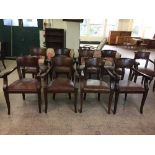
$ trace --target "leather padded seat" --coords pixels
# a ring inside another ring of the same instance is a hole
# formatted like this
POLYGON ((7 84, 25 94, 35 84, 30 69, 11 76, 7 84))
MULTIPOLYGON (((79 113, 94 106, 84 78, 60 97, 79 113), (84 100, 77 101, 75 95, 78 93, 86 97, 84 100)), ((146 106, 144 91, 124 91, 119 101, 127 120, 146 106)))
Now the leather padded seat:
POLYGON ((11 93, 16 92, 14 93, 21 92, 36 92, 38 88, 39 90, 41 87, 40 82, 39 84, 38 80, 34 79, 26 78, 24 79, 18 80, 14 82, 8 86, 8 91, 11 93))
POLYGON ((64 78, 57 78, 52 81, 51 82, 48 86, 47 89, 48 92, 63 93, 70 92, 74 92, 75 89, 74 84, 71 80, 64 78))
POLYGON ((99 92, 106 92, 104 91, 109 92, 110 92, 109 86, 106 82, 98 80, 92 79, 88 79, 84 84, 83 88, 80 88, 84 91, 91 92, 96 92, 94 91, 99 92))

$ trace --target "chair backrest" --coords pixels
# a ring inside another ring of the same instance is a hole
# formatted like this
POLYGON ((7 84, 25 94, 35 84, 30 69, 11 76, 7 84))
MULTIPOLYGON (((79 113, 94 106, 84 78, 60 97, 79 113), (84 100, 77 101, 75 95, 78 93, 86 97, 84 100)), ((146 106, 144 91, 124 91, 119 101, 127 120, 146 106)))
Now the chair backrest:
POLYGON ((85 81, 88 77, 88 74, 90 79, 92 72, 94 74, 95 73, 96 74, 98 79, 100 78, 101 72, 101 66, 103 63, 102 64, 102 59, 100 58, 86 58, 85 61, 84 75, 85 81))
POLYGON ((129 69, 130 70, 129 75, 129 79, 130 77, 132 72, 131 68, 135 65, 135 60, 134 59, 126 58, 117 58, 119 59, 114 59, 115 69, 116 73, 117 71, 117 69, 122 69, 122 74, 121 75, 122 79, 121 77, 122 80, 124 78, 125 70, 125 69, 129 69))
POLYGON ((24 56, 22 57, 17 57, 16 62, 17 60, 17 68, 20 80, 22 77, 23 79, 22 72, 28 67, 36 68, 36 75, 39 71, 38 57, 32 56, 24 56))
POLYGON ((115 50, 102 50, 101 53, 102 58, 108 57, 115 58, 116 56, 117 51, 115 50))
POLYGON ((85 64, 85 58, 92 58, 94 54, 94 50, 89 50, 91 49, 87 50, 89 49, 80 49, 78 50, 79 54, 79 64, 82 65, 80 64, 85 64))
POLYGON ((70 77, 72 76, 74 72, 73 63, 73 59, 70 57, 64 56, 65 55, 61 56, 58 56, 53 58, 52 63, 53 68, 52 69, 52 77, 54 78, 55 75, 57 77, 58 74, 66 74, 68 78, 72 78, 70 77))
POLYGON ((37 57, 44 56, 46 59, 47 55, 46 52, 46 48, 33 47, 35 48, 31 48, 30 51, 31 55, 34 56, 39 56, 37 57))
POLYGON ((145 65, 144 63, 145 67, 146 68, 147 68, 150 55, 150 52, 146 52, 138 51, 139 52, 135 52, 135 56, 134 59, 136 60, 140 59, 138 60, 142 59, 140 60, 145 60, 145 65))
POLYGON ((73 59, 69 57, 65 56, 58 56, 60 57, 55 57, 53 60, 53 67, 61 66, 68 67, 72 67, 73 65, 73 59))
POLYGON ((71 49, 65 48, 64 49, 58 48, 59 49, 54 49, 55 55, 55 56, 59 56, 64 55, 70 57, 70 53, 71 49))

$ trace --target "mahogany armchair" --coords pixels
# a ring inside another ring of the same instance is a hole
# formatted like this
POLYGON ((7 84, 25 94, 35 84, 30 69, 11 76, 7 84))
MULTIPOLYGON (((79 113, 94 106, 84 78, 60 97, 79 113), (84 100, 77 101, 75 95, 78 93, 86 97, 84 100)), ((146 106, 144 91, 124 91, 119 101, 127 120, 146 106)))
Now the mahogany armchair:
POLYGON ((80 94, 80 109, 79 111, 81 114, 82 110, 83 104, 83 99, 85 99, 86 93, 97 93, 98 95, 98 100, 100 100, 100 94, 103 93, 108 93, 109 95, 108 112, 108 114, 110 114, 112 98, 113 98, 114 90, 114 77, 110 72, 108 69, 106 69, 108 74, 110 77, 110 84, 106 83, 108 82, 103 81, 103 77, 102 70, 104 66, 105 61, 101 60, 103 59, 95 58, 90 58, 86 60, 86 65, 84 69, 84 76, 81 75, 81 79, 80 94), (99 79, 90 79, 88 75, 89 75, 90 72, 89 71, 90 64, 94 64, 91 62, 98 62, 97 70, 96 74, 100 73, 99 79))
POLYGON ((119 75, 113 70, 113 74, 115 77, 115 97, 114 110, 114 114, 116 113, 118 100, 119 96, 120 92, 121 93, 125 94, 125 101, 127 98, 127 94, 141 94, 143 95, 140 108, 140 112, 141 114, 143 113, 143 109, 144 105, 148 92, 149 88, 148 85, 149 79, 150 81, 152 77, 141 72, 136 69, 135 68, 135 61, 134 59, 124 58, 119 58, 121 59, 116 59, 114 60, 115 64, 115 68, 123 68, 123 70, 129 69, 129 74, 126 74, 128 78, 127 80, 124 79, 124 75, 123 78, 119 75), (136 83, 136 79, 135 78, 133 83, 132 78, 132 73, 141 75, 144 79, 144 83, 142 84, 140 84, 136 83))
POLYGON ((25 56, 23 57, 18 57, 17 60, 17 67, 16 67, 12 70, 3 74, 1 77, 3 78, 4 84, 3 89, 6 102, 7 103, 8 113, 10 116, 10 105, 9 94, 22 94, 24 101, 25 99, 25 94, 30 93, 38 94, 38 101, 39 113, 41 113, 41 83, 39 71, 38 60, 36 57, 25 56), (26 67, 36 67, 37 69, 37 71, 35 75, 35 79, 33 78, 27 78, 23 77, 22 71, 25 70, 26 67), (8 84, 8 75, 9 75, 14 71, 16 70, 16 68, 19 76, 19 80, 17 80, 10 84, 8 84))
MULTIPOLYGON (((47 61, 46 63, 47 57, 46 52, 46 48, 45 48, 33 47, 35 48, 31 48, 30 51, 31 56, 36 57, 37 57, 38 61, 42 59, 44 61, 41 63, 39 63, 39 69, 40 73, 43 73, 47 71, 48 70, 47 61)), ((26 67, 24 71, 23 70, 23 75, 25 78, 25 74, 32 74, 33 78, 34 76, 37 72, 37 68, 35 67, 26 67)))
MULTIPOLYGON (((137 68, 138 70, 139 71, 152 77, 152 79, 155 77, 155 61, 153 61, 149 58, 150 56, 150 52, 146 52, 138 51, 139 52, 135 52, 135 58, 134 56, 135 61, 142 60, 144 61, 144 66, 142 67, 137 66, 139 67, 137 68), (153 69, 152 69, 149 67, 148 66, 149 61, 153 66, 153 69)), ((153 88, 153 92, 155 89, 155 81, 154 79, 153 88)), ((142 76, 139 74, 135 74, 136 78, 136 80, 138 76, 142 76)), ((144 78, 142 78, 142 83, 144 80, 144 78)), ((152 80, 150 80, 150 84, 151 82, 152 80)), ((139 65, 141 64, 140 62, 139 65)))
POLYGON ((47 82, 46 85, 44 89, 45 107, 45 113, 47 113, 48 103, 48 99, 47 95, 50 93, 53 93, 53 99, 55 99, 56 92, 57 93, 68 93, 69 95, 69 99, 71 99, 71 94, 72 92, 75 96, 74 105, 74 111, 77 112, 77 99, 78 89, 75 85, 76 79, 75 77, 73 78, 73 74, 75 76, 73 66, 73 59, 69 57, 64 56, 54 57, 52 68, 52 72, 50 73, 52 77, 52 81, 48 84, 47 82), (62 76, 60 77, 61 73, 62 74, 68 75, 66 77, 62 76), (72 80, 74 79, 74 81, 72 80))

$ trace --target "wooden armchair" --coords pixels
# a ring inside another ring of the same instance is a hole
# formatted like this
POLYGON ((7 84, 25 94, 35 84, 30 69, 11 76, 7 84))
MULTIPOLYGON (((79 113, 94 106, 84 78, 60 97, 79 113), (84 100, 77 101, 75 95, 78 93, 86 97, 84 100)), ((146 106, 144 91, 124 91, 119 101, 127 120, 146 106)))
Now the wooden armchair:
POLYGON ((8 109, 8 113, 10 116, 10 105, 9 94, 12 93, 14 94, 19 93, 23 95, 23 99, 25 100, 25 94, 27 93, 31 93, 38 94, 38 101, 39 113, 41 113, 41 82, 40 78, 39 73, 38 59, 35 57, 26 56, 24 57, 18 57, 17 60, 17 67, 16 67, 12 70, 3 74, 1 77, 2 77, 4 81, 4 85, 3 88, 6 101, 8 109), (35 79, 33 78, 27 78, 23 77, 22 71, 25 70, 26 67, 36 67, 37 69, 37 71, 35 75, 35 79), (10 84, 8 84, 8 75, 9 75, 14 71, 16 70, 17 69, 19 77, 19 80, 17 80, 14 82, 10 84))
MULTIPOLYGON (((97 93, 98 95, 98 100, 100 100, 100 94, 103 93, 108 93, 109 95, 108 112, 108 114, 110 114, 112 98, 113 98, 114 91, 113 87, 114 89, 113 83, 114 85, 114 77, 107 68, 107 71, 110 76, 110 80, 111 78, 110 86, 107 82, 103 81, 102 68, 103 67, 105 62, 100 59, 101 60, 95 60, 99 58, 89 58, 87 61, 89 60, 90 62, 99 62, 97 63, 101 65, 96 66, 99 67, 96 73, 100 73, 100 79, 90 79, 88 76, 90 72, 89 71, 90 64, 86 62, 86 64, 84 71, 84 75, 83 77, 82 74, 80 79, 81 79, 80 96, 80 108, 79 112, 81 113, 82 112, 83 100, 84 99, 85 99, 86 92, 87 93, 97 93), (89 64, 88 66, 87 64, 88 64, 89 64)), ((94 63, 91 63, 92 64, 94 63)))
POLYGON ((89 58, 93 58, 94 52, 94 50, 92 50, 89 48, 79 48, 78 53, 79 51, 79 55, 77 64, 76 68, 79 75, 81 75, 81 73, 85 66, 85 59, 89 58))
MULTIPOLYGON (((43 73, 47 71, 48 70, 47 61, 46 63, 47 57, 46 52, 46 48, 41 48, 35 47, 30 49, 30 53, 32 57, 37 57, 39 65, 39 69, 40 73, 43 73)), ((33 78, 34 76, 37 72, 37 68, 35 67, 29 67, 25 68, 25 69, 23 73, 24 78, 25 76, 25 74, 32 74, 33 78)))
MULTIPOLYGON (((142 60, 144 61, 144 65, 143 67, 139 67, 137 68, 138 70, 139 71, 152 77, 152 79, 155 77, 155 60, 153 61, 149 58, 150 56, 150 52, 144 52, 138 51, 140 52, 135 52, 135 58, 134 56, 135 61, 142 60), (153 66, 154 68, 152 69, 148 67, 148 63, 150 62, 153 66)), ((154 79, 153 90, 154 91, 155 89, 155 81, 154 79)), ((135 74, 137 80, 138 75, 139 76, 141 76, 140 74, 135 74)), ((144 81, 144 79, 142 76, 142 82, 144 81)), ((151 83, 152 80, 149 82, 151 83)), ((140 62, 139 65, 141 64, 140 62)))
POLYGON ((72 92, 75 96, 74 107, 74 111, 77 112, 77 100, 78 88, 76 88, 75 84, 76 80, 75 77, 73 78, 74 73, 73 66, 73 59, 69 57, 63 56, 59 56, 61 57, 55 57, 53 61, 54 64, 52 66, 52 73, 51 71, 52 81, 48 84, 47 82, 44 89, 45 107, 45 113, 47 113, 48 103, 47 95, 50 93, 53 93, 53 99, 55 99, 56 92, 57 93, 68 93, 69 95, 70 100, 71 98, 71 94, 72 92), (60 74, 65 74, 68 76, 66 77, 60 77, 60 74), (72 76, 72 81, 71 79, 72 76), (74 78, 74 82, 73 80, 74 78))
POLYGON ((143 95, 140 108, 140 112, 142 115, 143 111, 143 107, 148 93, 149 88, 148 86, 148 82, 152 77, 143 73, 139 71, 134 68, 135 62, 135 60, 134 59, 124 58, 119 58, 121 59, 116 59, 114 60, 115 64, 115 67, 118 68, 129 69, 128 79, 127 80, 123 79, 114 71, 113 70, 113 74, 115 77, 115 97, 114 110, 114 114, 116 113, 118 100, 119 96, 120 92, 121 93, 125 94, 125 101, 127 97, 127 94, 141 94, 143 95), (144 83, 142 84, 137 84, 134 78, 134 82, 132 81, 131 81, 133 72, 134 74, 138 74, 144 77, 144 83))

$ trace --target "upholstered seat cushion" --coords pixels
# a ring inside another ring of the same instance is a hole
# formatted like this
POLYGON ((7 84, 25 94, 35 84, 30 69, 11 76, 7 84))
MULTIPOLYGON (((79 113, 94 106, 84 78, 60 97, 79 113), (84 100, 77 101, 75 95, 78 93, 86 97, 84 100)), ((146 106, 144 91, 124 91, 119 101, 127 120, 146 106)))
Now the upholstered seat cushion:
POLYGON ((88 80, 84 82, 83 86, 81 86, 82 88, 81 87, 82 91, 91 92, 99 92, 100 90, 100 92, 104 91, 105 92, 109 92, 110 91, 109 86, 108 84, 103 81, 92 79, 88 79, 88 80))
POLYGON ((119 91, 122 92, 134 92, 132 93, 136 92, 134 93, 138 92, 136 93, 140 92, 144 92, 145 90, 143 86, 143 85, 135 83, 136 82, 125 80, 120 80, 119 83, 119 91))
POLYGON ((36 79, 28 78, 23 78, 25 79, 18 80, 9 85, 7 88, 8 91, 13 93, 14 92, 18 92, 16 93, 20 92, 18 93, 25 92, 37 92, 38 88, 39 90, 41 86, 40 84, 36 79))
POLYGON ((71 80, 64 78, 57 78, 51 82, 47 87, 47 91, 49 92, 62 93, 70 92, 74 92, 74 84, 71 80))
POLYGON ((148 68, 138 68, 139 71, 153 77, 155 77, 155 71, 148 68))

